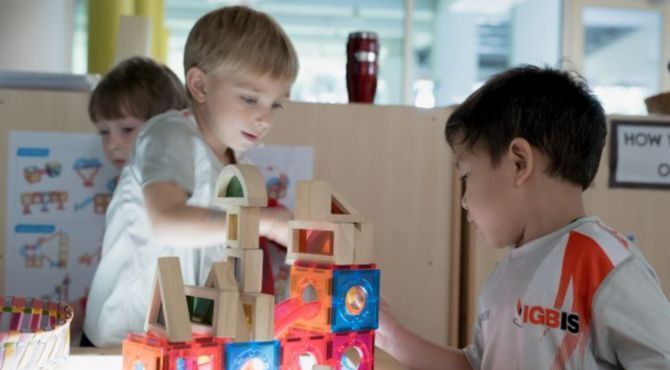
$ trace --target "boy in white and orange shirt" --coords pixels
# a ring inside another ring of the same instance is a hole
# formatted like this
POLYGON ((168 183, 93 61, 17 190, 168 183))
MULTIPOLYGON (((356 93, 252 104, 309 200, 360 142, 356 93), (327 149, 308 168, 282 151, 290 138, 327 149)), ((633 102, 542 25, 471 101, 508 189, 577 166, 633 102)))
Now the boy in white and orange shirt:
POLYGON ((512 246, 511 252, 493 271, 482 289, 474 332, 474 343, 461 350, 435 345, 406 330, 393 317, 387 308, 382 308, 377 344, 411 369, 670 369, 670 306, 660 287, 655 273, 637 247, 595 217, 585 215, 582 194, 595 178, 606 136, 606 120, 602 107, 582 80, 563 71, 527 66, 512 69, 492 78, 457 108, 447 121, 445 135, 455 154, 457 167, 465 187, 462 205, 488 244, 497 247, 512 246))

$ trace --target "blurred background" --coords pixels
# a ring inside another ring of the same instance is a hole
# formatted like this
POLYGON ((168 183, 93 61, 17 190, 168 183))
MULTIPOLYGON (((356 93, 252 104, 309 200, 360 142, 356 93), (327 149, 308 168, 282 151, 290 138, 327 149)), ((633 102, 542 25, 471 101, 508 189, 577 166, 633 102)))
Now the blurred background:
POLYGON ((643 100, 670 87, 666 65, 668 61, 668 18, 670 3, 659 0, 288 0, 1 0, 0 9, 0 70, 18 70, 83 74, 105 72, 111 65, 99 51, 103 47, 113 50, 119 17, 124 14, 146 15, 152 20, 153 57, 163 61, 179 75, 183 77, 182 52, 189 31, 197 19, 208 11, 224 5, 244 4, 271 14, 285 29, 295 44, 302 64, 292 95, 295 101, 347 103, 345 72, 347 35, 352 31, 369 30, 378 33, 381 47, 379 58, 380 73, 375 103, 424 107, 444 106, 461 101, 491 75, 513 66, 526 63, 570 68, 583 73, 609 113, 642 114, 646 112, 643 100))

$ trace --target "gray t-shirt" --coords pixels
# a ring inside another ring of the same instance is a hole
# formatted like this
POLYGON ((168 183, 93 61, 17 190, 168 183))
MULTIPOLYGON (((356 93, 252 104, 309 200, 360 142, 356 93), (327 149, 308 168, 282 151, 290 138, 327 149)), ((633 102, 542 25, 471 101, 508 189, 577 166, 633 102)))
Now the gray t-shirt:
POLYGON ((478 369, 670 369, 670 306, 660 287, 656 275, 637 247, 594 217, 584 217, 560 230, 515 249, 497 266, 484 285, 479 301, 479 316, 475 323, 475 342, 464 349, 471 366, 478 369))
POLYGON ((225 259, 224 245, 184 247, 157 244, 153 239, 142 191, 144 185, 157 181, 174 181, 189 194, 187 205, 212 207, 216 181, 223 167, 202 137, 192 116, 188 111, 170 111, 149 120, 139 135, 131 157, 123 170, 113 197, 108 208, 101 260, 94 277, 88 299, 84 330, 88 338, 97 346, 116 346, 131 332, 143 332, 155 275, 157 258, 163 256, 179 256, 185 285, 203 284, 211 264, 215 261, 225 259))

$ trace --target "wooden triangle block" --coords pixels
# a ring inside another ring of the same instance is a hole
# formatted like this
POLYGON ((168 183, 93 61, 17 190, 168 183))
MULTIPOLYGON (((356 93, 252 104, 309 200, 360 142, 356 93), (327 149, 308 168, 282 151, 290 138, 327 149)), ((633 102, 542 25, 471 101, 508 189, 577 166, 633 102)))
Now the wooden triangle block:
POLYGON ((184 342, 192 340, 191 326, 182 275, 178 257, 160 257, 157 262, 156 276, 152 296, 152 300, 144 330, 151 332, 165 338, 170 342, 184 342))
POLYGON ((238 284, 235 275, 235 265, 233 259, 230 258, 226 260, 214 263, 211 268, 205 284, 205 287, 218 289, 223 291, 238 292, 238 284))
POLYGON ((331 185, 327 181, 315 180, 310 181, 299 181, 296 186, 296 196, 295 219, 302 221, 348 222, 354 223, 363 222, 363 218, 360 214, 341 194, 337 193, 331 185))

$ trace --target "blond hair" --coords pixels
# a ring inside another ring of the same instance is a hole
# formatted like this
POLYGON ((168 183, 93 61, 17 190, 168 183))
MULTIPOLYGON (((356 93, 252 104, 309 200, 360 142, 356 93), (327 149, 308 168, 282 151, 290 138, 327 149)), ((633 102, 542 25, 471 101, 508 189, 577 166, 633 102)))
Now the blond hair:
POLYGON ((207 73, 223 70, 229 72, 239 73, 255 76, 267 76, 278 80, 295 81, 299 66, 297 55, 291 42, 281 26, 267 14, 242 6, 232 6, 218 9, 206 14, 198 20, 190 32, 186 42, 184 54, 184 70, 187 74, 190 68, 196 67, 207 73))

